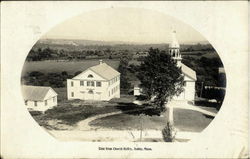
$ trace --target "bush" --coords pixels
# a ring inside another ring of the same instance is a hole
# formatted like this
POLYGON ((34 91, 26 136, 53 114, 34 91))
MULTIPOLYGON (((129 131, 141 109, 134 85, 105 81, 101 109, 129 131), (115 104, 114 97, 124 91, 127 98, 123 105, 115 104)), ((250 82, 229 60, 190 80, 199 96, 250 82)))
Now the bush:
POLYGON ((40 111, 29 111, 29 113, 33 116, 41 115, 43 113, 40 111))
POLYGON ((170 122, 167 122, 167 126, 162 130, 163 140, 166 142, 173 142, 175 138, 175 133, 176 135, 173 125, 170 124, 170 122))

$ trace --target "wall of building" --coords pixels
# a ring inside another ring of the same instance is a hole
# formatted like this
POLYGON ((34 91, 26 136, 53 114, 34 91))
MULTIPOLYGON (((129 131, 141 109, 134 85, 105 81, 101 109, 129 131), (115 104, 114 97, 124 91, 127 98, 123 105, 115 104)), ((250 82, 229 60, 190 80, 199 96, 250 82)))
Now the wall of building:
POLYGON ((54 107, 55 106, 57 106, 57 96, 55 96, 51 98, 43 101, 39 101, 27 100, 25 103, 25 104, 27 107, 27 109, 35 111, 45 111, 54 107), (47 104, 46 106, 46 102, 47 100, 47 104), (35 102, 37 103, 35 106, 35 102))
POLYGON ((109 83, 108 92, 108 96, 109 100, 113 98, 120 98, 120 76, 119 76, 115 77, 116 78, 110 80, 109 83))
POLYGON ((113 98, 120 98, 120 80, 119 76, 115 77, 117 78, 116 80, 112 79, 110 81, 106 80, 92 78, 91 80, 87 78, 85 79, 68 79, 67 82, 67 96, 69 100, 75 99, 88 100, 102 100, 107 101, 113 98), (87 82, 90 81, 94 82, 94 86, 89 85, 88 87, 87 82), (97 86, 97 82, 101 82, 101 87, 99 87, 97 86), (73 85, 72 87, 72 83, 73 81, 73 85), (83 85, 80 84, 82 83, 83 85))

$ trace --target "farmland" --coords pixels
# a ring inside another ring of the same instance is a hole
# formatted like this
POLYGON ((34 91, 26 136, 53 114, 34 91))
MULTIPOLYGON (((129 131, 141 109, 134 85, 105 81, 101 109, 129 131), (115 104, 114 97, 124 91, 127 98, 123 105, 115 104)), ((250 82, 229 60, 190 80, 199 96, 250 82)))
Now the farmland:
MULTIPOLYGON (((62 73, 60 72, 65 71, 69 74, 73 74, 78 71, 83 71, 90 67, 98 64, 99 62, 99 60, 83 60, 79 61, 42 61, 28 62, 26 61, 23 67, 22 77, 23 76, 28 72, 37 71, 44 73, 62 73)), ((119 60, 104 60, 106 63, 115 69, 117 69, 119 65, 119 60)))

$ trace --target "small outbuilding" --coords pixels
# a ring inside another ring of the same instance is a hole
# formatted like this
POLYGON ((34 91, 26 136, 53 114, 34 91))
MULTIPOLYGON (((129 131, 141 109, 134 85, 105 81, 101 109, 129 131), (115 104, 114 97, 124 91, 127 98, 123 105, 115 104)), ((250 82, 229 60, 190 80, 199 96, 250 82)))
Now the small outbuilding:
POLYGON ((35 111, 45 111, 55 106, 57 106, 57 94, 51 87, 33 86, 23 85, 22 88, 22 92, 24 100, 28 110, 35 111))

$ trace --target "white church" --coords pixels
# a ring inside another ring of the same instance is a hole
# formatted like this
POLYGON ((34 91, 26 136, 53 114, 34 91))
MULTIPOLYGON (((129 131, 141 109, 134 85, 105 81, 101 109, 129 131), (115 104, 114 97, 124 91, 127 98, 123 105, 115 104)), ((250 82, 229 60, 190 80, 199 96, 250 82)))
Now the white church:
POLYGON ((195 97, 195 84, 197 79, 196 76, 196 72, 181 62, 182 60, 181 54, 180 51, 180 46, 176 37, 176 31, 173 31, 172 36, 172 42, 169 46, 169 53, 177 63, 177 66, 180 67, 184 76, 184 90, 179 96, 175 96, 174 99, 177 100, 181 100, 194 101, 195 97))
MULTIPOLYGON (((180 51, 180 46, 176 37, 176 32, 175 30, 172 34, 172 42, 169 46, 169 53, 172 57, 177 62, 177 66, 181 68, 183 76, 184 76, 184 87, 183 85, 184 90, 180 95, 176 96, 173 97, 174 100, 181 100, 190 101, 194 101, 195 97, 195 83, 197 79, 196 78, 196 72, 181 62, 182 60, 181 54, 180 51)), ((140 95, 142 91, 140 87, 137 85, 135 85, 134 90, 134 95, 140 95)))

